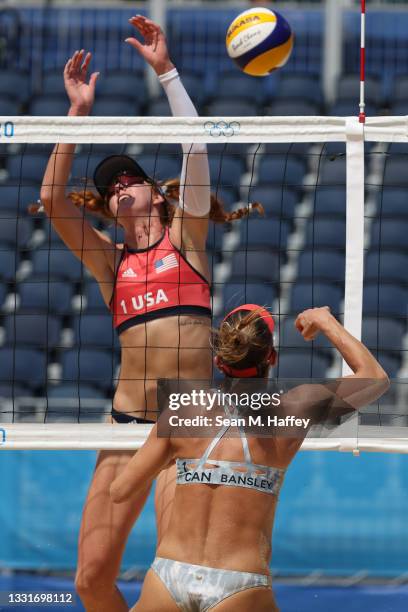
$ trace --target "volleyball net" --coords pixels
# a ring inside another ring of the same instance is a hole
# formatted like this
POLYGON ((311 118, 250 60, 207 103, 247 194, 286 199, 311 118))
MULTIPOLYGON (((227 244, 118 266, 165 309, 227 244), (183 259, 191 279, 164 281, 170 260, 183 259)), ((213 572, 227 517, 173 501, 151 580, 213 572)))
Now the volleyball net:
MULTIPOLYGON (((212 189, 229 211, 261 201, 265 211, 263 219, 254 214, 224 225, 210 225, 207 247, 213 281, 212 301, 215 327, 224 314, 239 304, 251 302, 268 306, 276 321, 277 367, 273 374, 278 380, 335 378, 350 371, 324 337, 306 344, 292 325, 297 314, 308 307, 327 305, 353 335, 362 339, 378 358, 393 381, 390 390, 379 402, 364 409, 325 439, 306 438, 302 448, 351 451, 368 450, 407 452, 406 365, 406 323, 408 292, 406 237, 408 228, 407 180, 403 156, 408 150, 408 123, 406 117, 379 117, 367 119, 365 126, 352 117, 275 117, 123 118, 5 117, 1 119, 2 175, 0 185, 0 265, 2 314, 0 360, 0 448, 54 449, 139 448, 151 428, 147 425, 123 426, 107 424, 120 365, 120 346, 97 284, 79 260, 67 249, 44 214, 29 215, 28 206, 39 198, 39 186, 54 142, 77 144, 68 191, 93 187, 89 180, 98 162, 109 154, 124 153, 135 157, 152 177, 162 180, 179 176, 182 160, 181 143, 207 143, 212 189)), ((117 242, 122 241, 119 227, 94 217, 92 222, 117 242)))

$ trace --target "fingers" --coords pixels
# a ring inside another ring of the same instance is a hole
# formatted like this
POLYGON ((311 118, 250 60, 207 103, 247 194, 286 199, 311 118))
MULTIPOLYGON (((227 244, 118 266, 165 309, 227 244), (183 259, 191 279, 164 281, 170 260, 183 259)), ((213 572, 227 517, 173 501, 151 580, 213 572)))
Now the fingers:
POLYGON ((139 42, 136 38, 128 38, 124 41, 134 47, 137 51, 141 52, 143 48, 143 44, 139 42))

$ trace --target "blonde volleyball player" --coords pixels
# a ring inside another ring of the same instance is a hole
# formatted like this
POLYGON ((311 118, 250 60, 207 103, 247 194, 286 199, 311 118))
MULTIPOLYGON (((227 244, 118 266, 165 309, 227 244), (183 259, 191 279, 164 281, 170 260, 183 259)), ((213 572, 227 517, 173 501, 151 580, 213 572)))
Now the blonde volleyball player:
MULTIPOLYGON (((158 546, 156 559, 146 576, 139 602, 131 609, 135 612, 269 612, 278 610, 273 595, 270 576, 271 538, 279 491, 286 471, 302 442, 300 437, 246 438, 243 429, 240 437, 225 439, 228 424, 221 429, 210 443, 204 438, 158 437, 156 425, 143 448, 137 453, 111 486, 111 494, 118 507, 125 504, 170 462, 177 461, 177 484, 170 524, 158 546)), ((215 341, 216 363, 227 377, 267 377, 276 360, 273 337, 274 320, 266 309, 250 304, 237 308, 227 315, 221 325, 215 341)), ((341 406, 351 410, 375 399, 388 388, 387 375, 363 344, 350 335, 326 308, 315 308, 300 313, 295 325, 306 341, 312 340, 322 332, 340 352, 355 374, 349 378, 372 379, 367 386, 364 381, 349 381, 341 378, 336 384, 336 394, 341 406), (355 382, 363 386, 357 394, 355 382)), ((303 385, 290 391, 282 397, 283 405, 299 414, 317 405, 326 411, 333 400, 333 392, 323 385, 303 385)))
MULTIPOLYGON (((87 192, 66 194, 75 145, 60 144, 55 147, 46 169, 41 192, 41 202, 55 229, 68 247, 84 264, 99 284, 102 295, 113 316, 113 324, 120 336, 121 347, 121 372, 113 402, 112 422, 127 423, 153 422, 156 417, 156 381, 159 377, 205 379, 211 376, 209 268, 205 249, 209 217, 220 222, 244 216, 245 210, 227 216, 217 200, 210 195, 208 158, 205 145, 183 145, 184 158, 179 189, 176 181, 171 181, 166 192, 132 159, 126 156, 112 156, 103 161, 95 171, 94 181, 98 194, 87 192), (115 244, 86 221, 81 205, 116 223, 124 229, 125 245, 115 244), (177 197, 175 206, 167 200, 177 197)), ((115 585, 127 537, 150 491, 150 479, 125 503, 118 506, 112 503, 109 494, 110 485, 132 456, 131 452, 99 452, 95 471, 84 509, 80 534, 76 588, 87 610, 93 612, 120 612, 129 609, 115 585)), ((129 21, 143 37, 143 43, 132 37, 126 42, 135 48, 154 69, 167 96, 173 114, 179 116, 196 116, 196 111, 169 57, 165 38, 159 26, 144 17, 136 16, 129 21)), ((87 76, 91 55, 78 50, 65 65, 64 80, 70 103, 69 116, 88 116, 92 110, 98 73, 87 76)), ((169 473, 164 471, 158 479, 156 498, 158 537, 159 542, 167 524, 175 487, 175 468, 169 473)), ((138 84, 129 82, 129 91, 138 84)))

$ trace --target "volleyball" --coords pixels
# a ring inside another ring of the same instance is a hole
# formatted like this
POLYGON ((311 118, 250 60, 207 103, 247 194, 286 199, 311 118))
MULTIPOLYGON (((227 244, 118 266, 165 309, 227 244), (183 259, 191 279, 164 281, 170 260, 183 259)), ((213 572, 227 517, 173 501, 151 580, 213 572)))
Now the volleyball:
POLYGON ((265 76, 286 64, 292 52, 294 38, 289 24, 278 12, 263 8, 253 8, 243 12, 235 18, 228 29, 226 37, 226 45, 228 54, 242 71, 253 76, 265 76))

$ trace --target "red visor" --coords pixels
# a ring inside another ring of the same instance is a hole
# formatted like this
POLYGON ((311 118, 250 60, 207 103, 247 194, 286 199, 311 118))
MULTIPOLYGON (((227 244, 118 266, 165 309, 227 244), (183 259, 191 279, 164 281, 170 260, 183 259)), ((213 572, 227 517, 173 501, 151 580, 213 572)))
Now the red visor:
MULTIPOLYGON (((223 320, 224 323, 231 315, 241 311, 251 311, 258 310, 260 318, 262 318, 267 326, 273 338, 273 333, 275 324, 272 316, 267 309, 255 304, 244 304, 230 311, 223 320)), ((258 376, 258 368, 254 366, 244 369, 238 369, 222 363, 218 365, 220 370, 232 377, 250 378, 258 376)), ((268 361, 273 353, 272 347, 270 353, 268 356, 268 361)))

